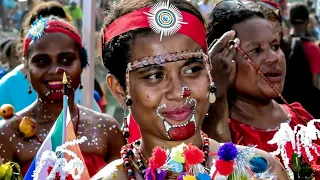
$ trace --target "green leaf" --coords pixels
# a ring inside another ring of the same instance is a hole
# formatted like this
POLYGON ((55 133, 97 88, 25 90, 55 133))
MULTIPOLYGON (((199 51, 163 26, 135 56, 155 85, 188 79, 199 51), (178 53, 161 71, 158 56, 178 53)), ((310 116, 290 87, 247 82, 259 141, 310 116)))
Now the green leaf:
POLYGON ((300 157, 297 153, 293 153, 292 156, 292 161, 293 171, 297 173, 299 173, 301 170, 301 159, 302 161, 301 155, 300 157))

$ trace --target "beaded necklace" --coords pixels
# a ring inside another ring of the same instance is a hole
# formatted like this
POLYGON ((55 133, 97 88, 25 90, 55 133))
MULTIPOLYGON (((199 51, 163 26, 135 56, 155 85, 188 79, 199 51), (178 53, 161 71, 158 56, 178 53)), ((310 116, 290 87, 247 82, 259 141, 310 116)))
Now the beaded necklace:
MULTIPOLYGON (((132 143, 128 144, 122 147, 120 154, 124 164, 124 168, 127 173, 128 180, 136 180, 135 174, 134 172, 134 168, 138 170, 142 177, 144 177, 146 173, 145 170, 147 169, 145 165, 146 164, 148 164, 148 161, 142 153, 140 147, 141 141, 140 139, 132 143), (135 157, 137 159, 137 163, 133 162, 135 157)), ((202 131, 201 136, 203 141, 202 144, 202 150, 204 154, 204 158, 202 163, 200 163, 204 166, 208 165, 207 164, 209 152, 209 148, 210 144, 208 136, 204 133, 202 131)), ((175 178, 177 177, 170 176, 170 174, 167 176, 171 178, 175 178)))

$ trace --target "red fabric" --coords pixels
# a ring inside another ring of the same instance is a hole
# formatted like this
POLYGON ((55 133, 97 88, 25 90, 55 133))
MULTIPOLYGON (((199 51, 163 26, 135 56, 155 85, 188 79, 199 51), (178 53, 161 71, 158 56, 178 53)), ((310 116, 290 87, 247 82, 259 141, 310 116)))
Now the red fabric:
MULTIPOLYGON (((244 124, 239 121, 230 119, 229 122, 230 129, 232 138, 232 141, 237 144, 246 146, 249 145, 257 145, 257 148, 264 150, 268 152, 272 152, 276 150, 277 149, 276 145, 271 145, 267 143, 268 141, 272 139, 277 130, 271 130, 269 131, 256 129, 248 125, 244 124)), ((305 125, 305 123, 301 121, 298 117, 293 111, 293 110, 286 105, 282 105, 285 110, 290 113, 291 117, 291 122, 288 124, 293 128, 296 124, 301 124, 305 125)), ((299 104, 301 103, 294 103, 290 105, 303 117, 307 120, 309 121, 313 119, 313 117, 299 104)))
MULTIPOLYGON (((229 119, 229 124, 232 137, 232 141, 237 144, 246 146, 249 145, 257 145, 257 148, 264 150, 268 152, 272 152, 276 150, 278 146, 274 145, 271 145, 267 143, 270 139, 271 140, 276 132, 276 130, 273 130, 269 131, 256 129, 251 127, 236 120, 229 119)), ((306 125, 306 123, 302 122, 298 116, 293 112, 293 110, 286 105, 282 105, 282 107, 290 113, 291 117, 291 121, 289 124, 292 129, 295 125, 300 124, 306 125)), ((302 107, 300 103, 294 103, 290 105, 306 120, 309 121, 313 119, 313 117, 302 107)), ((320 180, 320 173, 316 171, 316 180, 320 180)), ((314 143, 320 145, 320 141, 318 140, 314 143)))
POLYGON ((304 51, 306 56, 308 59, 310 65, 310 69, 313 74, 320 74, 320 50, 318 46, 313 42, 311 41, 304 41, 303 44, 304 51))
MULTIPOLYGON (((73 39, 82 47, 82 42, 81 37, 78 31, 72 26, 64 22, 56 20, 52 20, 52 21, 47 22, 46 26, 44 30, 45 33, 52 33, 59 32, 67 35, 73 39)), ((24 56, 26 56, 27 50, 33 39, 27 35, 25 40, 24 43, 23 52, 24 56)))
POLYGON ((131 143, 141 138, 141 135, 140 130, 138 125, 132 116, 130 114, 129 121, 129 125, 128 129, 129 127, 130 137, 128 139, 128 143, 131 143))
MULTIPOLYGON (((107 164, 101 156, 92 153, 88 153, 82 152, 83 157, 85 161, 85 163, 87 167, 90 177, 94 176, 97 173, 104 167, 107 165, 107 164)), ((21 172, 23 176, 25 175, 28 170, 29 166, 31 165, 32 161, 31 161, 25 165, 21 166, 21 172)))
MULTIPOLYGON (((115 37, 126 32, 140 28, 150 28, 147 14, 144 14, 150 12, 151 7, 145 7, 127 14, 119 18, 109 25, 106 29, 104 33, 104 38, 106 42, 108 42, 115 37)), ((179 29, 178 33, 183 34, 189 37, 199 44, 203 48, 204 52, 207 52, 206 35, 204 26, 202 22, 198 18, 191 14, 180 10, 183 18, 183 22, 189 23, 187 24, 182 24, 181 28, 179 29)))

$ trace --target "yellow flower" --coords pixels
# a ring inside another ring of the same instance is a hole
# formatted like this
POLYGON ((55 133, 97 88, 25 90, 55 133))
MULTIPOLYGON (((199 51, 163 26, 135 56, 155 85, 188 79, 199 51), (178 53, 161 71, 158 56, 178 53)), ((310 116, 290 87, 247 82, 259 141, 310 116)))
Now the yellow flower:
POLYGON ((183 177, 183 180, 196 180, 196 177, 191 175, 187 175, 183 177))

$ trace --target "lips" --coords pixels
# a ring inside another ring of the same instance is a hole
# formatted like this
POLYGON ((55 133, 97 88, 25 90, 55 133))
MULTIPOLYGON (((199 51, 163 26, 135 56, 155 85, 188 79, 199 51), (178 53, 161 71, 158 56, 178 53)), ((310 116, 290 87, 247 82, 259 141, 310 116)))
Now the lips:
POLYGON ((269 79, 269 81, 273 83, 280 82, 282 79, 282 71, 280 70, 274 70, 272 71, 271 71, 264 73, 264 76, 269 79))
POLYGON ((163 112, 162 113, 163 117, 166 119, 178 122, 184 121, 190 118, 191 114, 193 113, 193 109, 192 108, 188 108, 187 107, 183 108, 179 108, 163 112))
POLYGON ((46 83, 46 87, 47 85, 48 89, 55 90, 60 90, 64 87, 63 86, 62 80, 56 80, 54 81, 47 81, 46 83))

